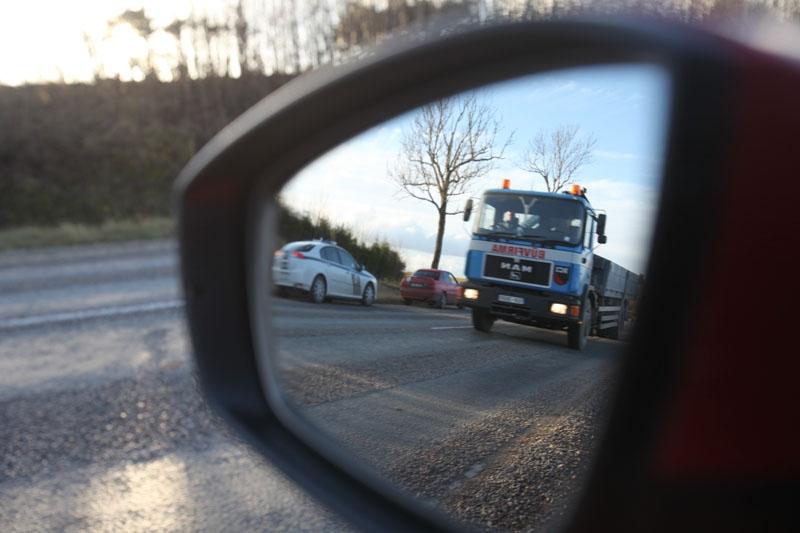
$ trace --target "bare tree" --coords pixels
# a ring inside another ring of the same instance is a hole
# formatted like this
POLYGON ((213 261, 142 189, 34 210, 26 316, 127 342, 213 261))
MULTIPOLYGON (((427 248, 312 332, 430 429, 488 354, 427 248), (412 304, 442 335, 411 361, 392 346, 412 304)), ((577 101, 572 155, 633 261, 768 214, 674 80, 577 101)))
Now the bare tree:
POLYGON ((443 99, 420 109, 409 129, 404 132, 397 166, 390 171, 392 176, 407 196, 433 204, 438 214, 437 237, 431 268, 438 268, 447 215, 459 214, 462 210, 450 206, 451 199, 466 193, 470 184, 490 171, 497 159, 502 159, 505 149, 511 141, 511 135, 499 149, 495 145, 500 125, 495 109, 481 102, 473 95, 443 99))
POLYGON ((575 125, 565 125, 548 132, 540 132, 529 143, 524 152, 519 167, 526 171, 539 176, 544 180, 546 190, 550 192, 558 192, 571 181, 576 173, 582 166, 591 162, 596 139, 591 135, 578 136, 579 128, 575 125))

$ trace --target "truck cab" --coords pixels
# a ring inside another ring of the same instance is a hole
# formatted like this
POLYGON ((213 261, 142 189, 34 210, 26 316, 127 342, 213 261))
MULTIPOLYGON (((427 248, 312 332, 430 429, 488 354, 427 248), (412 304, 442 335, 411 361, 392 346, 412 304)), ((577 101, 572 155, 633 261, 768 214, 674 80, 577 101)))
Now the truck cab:
POLYGON ((491 189, 484 192, 473 215, 472 202, 468 202, 463 219, 474 218, 465 269, 464 304, 471 308, 473 325, 476 329, 488 332, 496 319, 544 328, 567 330, 569 346, 582 350, 592 327, 592 291, 593 245, 604 242, 605 215, 597 213, 586 198, 585 189, 575 185, 566 194, 510 189, 506 180, 502 189, 491 189))

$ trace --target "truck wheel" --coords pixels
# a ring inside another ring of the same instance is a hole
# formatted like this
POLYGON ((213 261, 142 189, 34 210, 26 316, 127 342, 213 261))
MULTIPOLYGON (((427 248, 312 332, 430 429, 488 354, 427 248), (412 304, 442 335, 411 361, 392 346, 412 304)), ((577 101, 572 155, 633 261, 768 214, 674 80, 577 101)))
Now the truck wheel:
POLYGON ((407 305, 411 305, 412 303, 412 299, 408 298, 404 298, 403 301, 404 304, 407 305))
POLYGON ((588 342, 588 338, 592 325, 592 321, 591 304, 587 301, 583 307, 583 314, 581 324, 570 324, 568 327, 568 346, 573 349, 581 351, 584 350, 588 342))
POLYGON ((488 311, 484 309, 472 308, 472 323, 474 328, 483 332, 490 332, 496 318, 488 311))

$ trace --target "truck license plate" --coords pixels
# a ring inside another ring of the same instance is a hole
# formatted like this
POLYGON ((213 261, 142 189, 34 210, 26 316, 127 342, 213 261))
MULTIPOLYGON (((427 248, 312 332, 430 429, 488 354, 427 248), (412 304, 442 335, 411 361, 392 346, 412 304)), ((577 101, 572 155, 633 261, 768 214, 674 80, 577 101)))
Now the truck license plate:
POLYGON ((522 305, 525 303, 524 299, 525 298, 507 295, 500 294, 502 295, 498 295, 498 300, 501 302, 522 305))

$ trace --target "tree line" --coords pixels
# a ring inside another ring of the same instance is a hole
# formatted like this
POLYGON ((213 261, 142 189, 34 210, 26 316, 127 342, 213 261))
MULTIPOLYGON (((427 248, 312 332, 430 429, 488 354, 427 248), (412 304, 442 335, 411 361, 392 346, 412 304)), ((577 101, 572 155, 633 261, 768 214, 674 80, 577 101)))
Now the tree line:
POLYGON ((233 77, 279 73, 298 73, 327 64, 337 63, 369 52, 370 47, 395 32, 401 33, 438 19, 453 21, 474 20, 476 0, 387 0, 384 7, 376 3, 351 0, 343 3, 330 0, 230 0, 204 9, 193 5, 190 16, 159 25, 143 9, 127 10, 108 21, 105 31, 98 33, 85 32, 83 38, 91 66, 91 80, 114 78, 136 79, 157 78, 163 81, 176 81, 214 76, 233 77), (129 43, 122 42, 114 31, 123 28, 137 37, 143 46, 133 51, 121 49, 129 43), (112 64, 108 57, 127 54, 127 65, 112 64))
POLYGON ((172 184, 181 167, 219 130, 270 92, 287 82, 291 75, 276 75, 235 79, 212 77, 176 84, 150 79, 140 83, 101 80, 93 84, 50 84, 0 88, 0 180, 0 228, 36 225, 53 225, 64 222, 95 224, 105 221, 172 214, 172 184))
POLYGON ((460 27, 480 23, 526 20, 542 20, 595 13, 605 15, 634 12, 638 15, 691 22, 730 18, 737 20, 768 15, 789 21, 800 21, 800 0, 667 0, 656 2, 637 0, 385 0, 381 2, 369 0, 303 0, 229 0, 203 8, 193 5, 190 15, 158 25, 144 9, 128 10, 108 21, 105 32, 83 34, 94 80, 124 76, 139 79, 154 77, 167 81, 214 76, 240 77, 250 74, 298 73, 327 64, 335 64, 370 52, 374 45, 392 36, 426 32, 451 33, 460 27), (138 37, 144 46, 129 54, 125 68, 109 64, 108 56, 119 55, 122 44, 115 38, 115 29, 126 28, 138 37))
POLYGON ((179 170, 205 142, 240 113, 302 71, 369 53, 372 45, 397 34, 456 31, 459 25, 507 20, 552 18, 590 11, 614 12, 633 9, 654 15, 689 20, 701 20, 731 13, 770 13, 794 21, 800 12, 800 0, 673 0, 664 2, 573 0, 387 0, 383 2, 349 1, 339 5, 328 0, 232 0, 215 13, 198 11, 160 26, 143 10, 126 11, 109 21, 106 35, 86 35, 85 41, 93 72, 90 83, 44 84, 0 88, 0 228, 27 225, 47 225, 65 222, 96 223, 108 220, 170 214, 172 181, 179 170), (104 61, 113 45, 114 28, 123 26, 138 34, 146 45, 144 55, 128 57, 128 73, 140 82, 127 82, 104 61))

